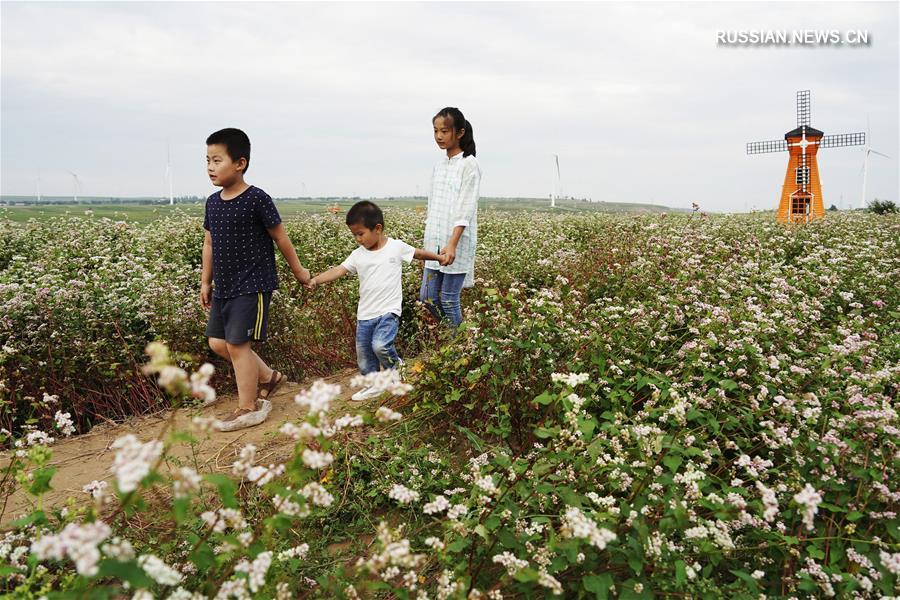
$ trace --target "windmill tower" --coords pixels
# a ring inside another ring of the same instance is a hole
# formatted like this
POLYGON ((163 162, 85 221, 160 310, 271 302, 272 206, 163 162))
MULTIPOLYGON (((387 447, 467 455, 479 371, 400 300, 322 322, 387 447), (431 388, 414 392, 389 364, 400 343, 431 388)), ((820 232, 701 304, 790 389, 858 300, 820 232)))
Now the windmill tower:
POLYGON ((810 126, 810 90, 797 91, 797 127, 784 135, 784 140, 778 140, 748 143, 746 147, 747 154, 756 154, 789 151, 789 158, 777 215, 777 221, 787 223, 806 223, 811 220, 823 217, 825 213, 816 155, 820 148, 839 147, 861 145, 865 143, 865 133, 827 135, 810 126))
POLYGON ((866 198, 868 163, 869 155, 873 154, 890 159, 889 156, 873 149, 872 149, 870 141, 871 137, 869 127, 868 116, 867 119, 867 127, 866 144, 864 150, 864 159, 863 166, 861 171, 863 176, 862 192, 860 204, 859 208, 864 209, 866 206, 866 198))
POLYGON ((69 170, 69 174, 73 177, 73 201, 76 205, 78 202, 78 195, 81 189, 81 183, 79 178, 77 174, 69 170))
POLYGON ((555 200, 559 197, 560 189, 560 178, 559 159, 557 154, 553 154, 553 167, 551 195, 551 202, 550 207, 555 209, 555 200))

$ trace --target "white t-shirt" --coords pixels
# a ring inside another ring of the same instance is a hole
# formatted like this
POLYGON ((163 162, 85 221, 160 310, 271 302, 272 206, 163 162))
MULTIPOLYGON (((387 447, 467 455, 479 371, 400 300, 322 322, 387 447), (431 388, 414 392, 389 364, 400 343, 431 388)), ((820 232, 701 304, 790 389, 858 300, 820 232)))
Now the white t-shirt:
POLYGON ((357 274, 359 278, 359 301, 357 313, 358 320, 369 320, 390 313, 400 316, 402 308, 402 265, 401 260, 410 263, 413 259, 415 248, 399 240, 388 238, 386 244, 379 250, 371 251, 361 246, 354 250, 341 265, 351 273, 357 274))

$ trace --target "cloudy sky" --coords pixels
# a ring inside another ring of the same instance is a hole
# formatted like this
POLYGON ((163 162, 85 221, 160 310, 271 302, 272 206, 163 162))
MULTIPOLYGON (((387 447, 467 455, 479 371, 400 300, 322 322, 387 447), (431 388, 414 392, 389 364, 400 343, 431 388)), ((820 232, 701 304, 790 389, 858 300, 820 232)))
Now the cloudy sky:
MULTIPOLYGON (((83 195, 165 195, 166 145, 170 145, 175 195, 206 195, 214 191, 205 175, 205 136, 220 127, 237 126, 248 132, 254 145, 248 179, 275 196, 384 196, 423 193, 440 152, 433 143, 430 118, 443 105, 459 106, 472 123, 483 173, 482 196, 546 196, 551 190, 551 154, 560 156, 563 194, 598 200, 652 202, 687 208, 693 200, 712 211, 732 211, 775 206, 788 155, 746 156, 745 142, 778 139, 795 126, 795 92, 812 90, 812 125, 829 133, 864 132, 868 114, 873 148, 893 157, 870 159, 868 196, 898 200, 898 3, 348 3, 2 3, 2 67, 0 94, 2 114, 2 194, 34 194, 39 175, 43 195, 72 194, 71 170, 80 176, 83 195), (721 46, 715 42, 717 31, 863 30, 869 33, 869 45, 721 46)), ((822 149, 819 158, 826 205, 860 202, 862 148, 822 149)))

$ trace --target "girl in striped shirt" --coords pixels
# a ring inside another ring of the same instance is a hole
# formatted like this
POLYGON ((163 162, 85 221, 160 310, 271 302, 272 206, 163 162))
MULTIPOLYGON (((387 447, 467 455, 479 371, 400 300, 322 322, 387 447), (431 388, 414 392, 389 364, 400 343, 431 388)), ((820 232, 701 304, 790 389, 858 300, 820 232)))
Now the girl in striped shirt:
POLYGON ((474 286, 474 264, 477 241, 477 208, 481 176, 481 170, 475 157, 476 149, 471 125, 457 107, 447 107, 438 112, 433 119, 434 137, 438 147, 446 152, 446 157, 434 166, 428 200, 424 240, 424 249, 447 256, 448 262, 443 266, 435 261, 426 261, 420 295, 420 299, 436 317, 456 326, 461 323, 460 294, 462 288, 474 286))

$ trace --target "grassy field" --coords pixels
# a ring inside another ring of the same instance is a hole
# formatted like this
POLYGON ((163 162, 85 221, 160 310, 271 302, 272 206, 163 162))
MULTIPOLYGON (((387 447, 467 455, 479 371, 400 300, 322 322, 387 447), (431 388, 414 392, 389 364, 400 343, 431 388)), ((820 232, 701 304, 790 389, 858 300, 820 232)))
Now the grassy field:
MULTIPOLYGON (((166 205, 128 203, 114 204, 49 204, 0 205, 0 219, 8 219, 14 222, 26 222, 30 219, 44 220, 60 216, 103 218, 140 224, 145 224, 170 215, 174 212, 181 212, 193 216, 203 215, 203 202, 177 204, 173 207, 166 205)), ((678 212, 679 210, 663 206, 629 203, 592 203, 568 200, 559 200, 555 209, 550 209, 548 200, 533 198, 482 198, 480 205, 482 209, 506 211, 553 211, 559 213, 643 213, 678 212)), ((284 220, 291 220, 306 215, 324 212, 336 202, 330 200, 276 199, 278 208, 284 220)), ((372 199, 382 207, 411 208, 424 211, 426 204, 425 198, 390 199, 372 199)), ((336 203, 343 211, 353 204, 354 199, 345 199, 336 203)))

